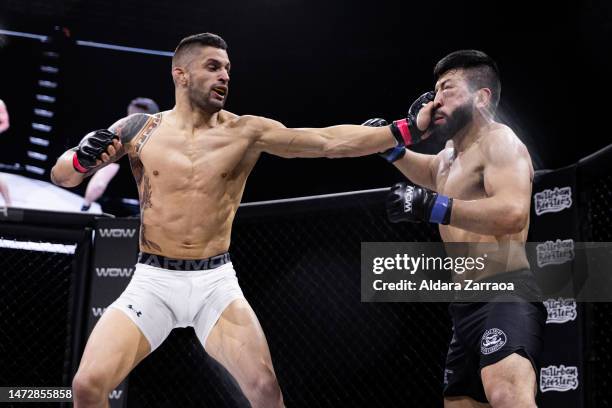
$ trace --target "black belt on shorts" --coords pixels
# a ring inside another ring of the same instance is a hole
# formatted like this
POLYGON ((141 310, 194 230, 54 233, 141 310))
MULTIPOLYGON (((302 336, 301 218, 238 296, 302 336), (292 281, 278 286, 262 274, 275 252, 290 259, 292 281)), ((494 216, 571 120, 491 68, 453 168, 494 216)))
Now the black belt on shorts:
POLYGON ((144 252, 140 252, 138 258, 138 263, 171 270, 185 271, 206 270, 217 268, 227 263, 231 262, 229 251, 216 256, 202 259, 178 259, 170 258, 160 255, 152 254, 144 252))

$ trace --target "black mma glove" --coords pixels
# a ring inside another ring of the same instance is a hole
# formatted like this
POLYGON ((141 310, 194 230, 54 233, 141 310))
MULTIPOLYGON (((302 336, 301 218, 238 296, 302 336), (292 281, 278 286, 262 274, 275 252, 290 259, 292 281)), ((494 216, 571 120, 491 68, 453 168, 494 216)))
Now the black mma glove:
POLYGON ((387 214, 390 221, 396 223, 403 221, 414 222, 424 221, 441 224, 449 224, 452 210, 453 199, 420 186, 405 182, 401 182, 396 184, 391 188, 386 201, 387 214))
POLYGON ((101 155, 106 152, 108 147, 113 144, 113 139, 118 139, 117 135, 107 129, 100 129, 89 133, 83 138, 76 149, 73 159, 73 165, 76 171, 82 173, 86 173, 95 167, 96 167, 96 161, 101 159, 101 155))
MULTIPOLYGON (((423 132, 417 126, 417 116, 423 105, 432 101, 435 96, 435 92, 429 91, 418 98, 412 103, 408 111, 406 118, 394 122, 390 125, 392 133, 397 142, 396 146, 385 151, 379 154, 386 160, 391 163, 402 158, 405 154, 405 147, 420 142, 423 132)), ((380 127, 388 125, 387 121, 381 118, 374 118, 368 120, 361 125, 365 126, 380 127)))

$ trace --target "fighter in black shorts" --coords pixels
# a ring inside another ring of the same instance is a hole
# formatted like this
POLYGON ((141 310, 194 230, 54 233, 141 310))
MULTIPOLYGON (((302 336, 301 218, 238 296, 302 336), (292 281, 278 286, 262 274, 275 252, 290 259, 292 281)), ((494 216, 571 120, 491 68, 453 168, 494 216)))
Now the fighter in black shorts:
MULTIPOLYGON (((494 120, 500 94, 499 71, 494 61, 481 51, 464 50, 451 53, 438 62, 434 69, 435 91, 425 95, 411 108, 412 118, 425 133, 413 136, 413 142, 433 135, 446 141, 445 148, 436 155, 420 154, 407 149, 395 149, 386 156, 410 181, 397 184, 392 188, 387 204, 390 221, 425 221, 439 224, 440 235, 445 243, 467 243, 463 245, 447 244, 447 253, 452 245, 453 255, 476 257, 487 254, 485 269, 455 275, 456 279, 484 282, 489 279, 513 280, 528 293, 536 293, 524 247, 528 232, 533 170, 528 150, 510 128, 494 120)), ((481 407, 486 402, 495 407, 535 407, 537 362, 546 315, 544 306, 529 297, 515 295, 506 298, 465 299, 450 306, 454 329, 454 335, 449 349, 445 374, 444 407, 481 407)), ((376 126, 386 124, 382 119, 367 121, 365 125, 376 126)))

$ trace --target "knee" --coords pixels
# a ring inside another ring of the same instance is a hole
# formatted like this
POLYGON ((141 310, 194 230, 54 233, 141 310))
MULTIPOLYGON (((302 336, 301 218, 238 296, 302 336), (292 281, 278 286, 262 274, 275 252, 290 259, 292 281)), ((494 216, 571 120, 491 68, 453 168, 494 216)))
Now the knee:
POLYGON ((247 393, 250 397, 250 399, 254 408, 259 407, 282 407, 282 397, 279 385, 275 375, 270 369, 267 368, 259 373, 247 386, 247 393))
POLYGON ((512 385, 505 381, 497 381, 485 388, 487 398, 489 402, 493 408, 502 407, 508 406, 508 405, 512 399, 512 385))
POLYGON ((72 388, 74 395, 74 399, 82 404, 85 403, 99 403, 103 401, 107 393, 104 387, 104 382, 102 376, 90 373, 78 371, 72 382, 72 388))
POLYGON ((536 408, 534 396, 530 394, 528 390, 523 389, 517 385, 509 381, 500 380, 502 381, 495 381, 485 386, 485 392, 488 400, 492 407, 493 408, 519 407, 524 408, 536 408))

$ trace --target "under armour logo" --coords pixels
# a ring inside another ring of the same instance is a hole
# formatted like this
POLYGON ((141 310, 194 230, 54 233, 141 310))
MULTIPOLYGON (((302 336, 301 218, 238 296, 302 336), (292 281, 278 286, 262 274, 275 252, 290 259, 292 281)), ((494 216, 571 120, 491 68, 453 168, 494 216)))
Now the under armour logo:
POLYGON ((133 305, 129 304, 131 305, 128 305, 127 307, 135 312, 138 317, 140 317, 142 313, 141 311, 136 311, 138 310, 134 309, 133 305))

